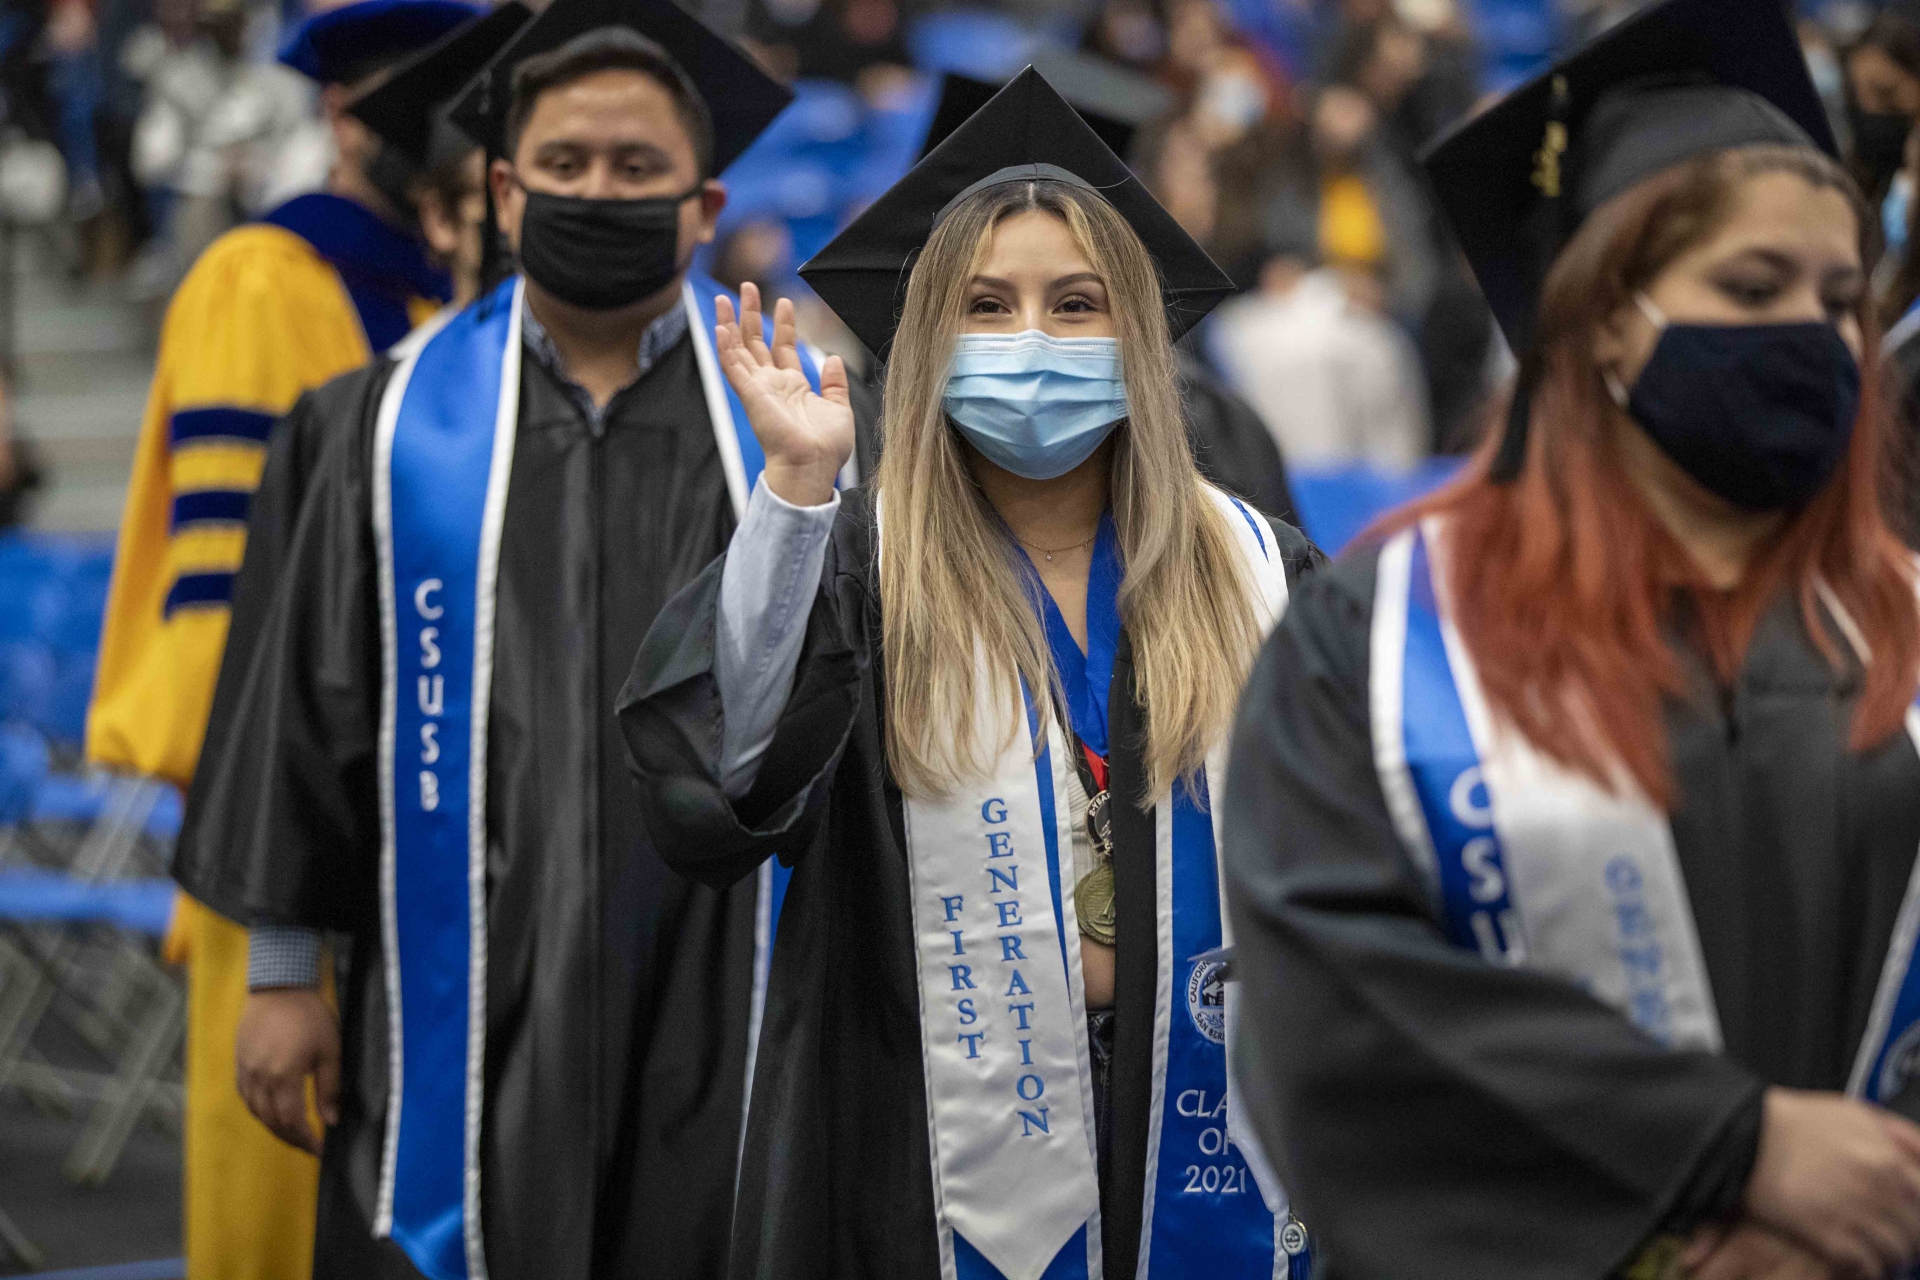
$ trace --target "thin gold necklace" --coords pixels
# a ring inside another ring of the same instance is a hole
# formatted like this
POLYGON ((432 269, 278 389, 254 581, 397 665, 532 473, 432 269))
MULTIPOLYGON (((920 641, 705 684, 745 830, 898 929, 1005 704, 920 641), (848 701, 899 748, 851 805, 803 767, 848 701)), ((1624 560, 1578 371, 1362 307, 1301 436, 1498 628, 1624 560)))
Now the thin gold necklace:
POLYGON ((1086 547, 1097 539, 1098 530, 1095 534, 1080 542, 1064 547, 1049 549, 1037 545, 1015 535, 1015 540, 1025 547, 1041 553, 1046 561, 1052 562, 1057 554, 1063 554, 1086 547))

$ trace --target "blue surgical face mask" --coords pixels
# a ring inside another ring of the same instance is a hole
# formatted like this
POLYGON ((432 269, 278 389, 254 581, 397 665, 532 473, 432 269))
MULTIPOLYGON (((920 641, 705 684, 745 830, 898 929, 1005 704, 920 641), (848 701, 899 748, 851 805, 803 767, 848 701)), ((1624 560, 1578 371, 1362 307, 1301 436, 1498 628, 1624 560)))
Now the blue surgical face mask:
POLYGON ((944 396, 944 409, 968 441, 994 464, 1030 480, 1049 480, 1065 474, 1086 460, 1129 413, 1117 339, 1088 337, 1056 338, 1034 329, 1015 334, 967 334, 958 339, 944 396))

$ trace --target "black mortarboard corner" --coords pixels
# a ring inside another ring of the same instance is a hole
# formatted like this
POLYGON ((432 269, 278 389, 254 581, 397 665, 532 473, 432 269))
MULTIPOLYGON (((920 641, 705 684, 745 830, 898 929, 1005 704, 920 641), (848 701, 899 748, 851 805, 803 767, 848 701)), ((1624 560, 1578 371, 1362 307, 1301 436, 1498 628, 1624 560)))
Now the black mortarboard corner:
POLYGON ((1422 157, 1431 185, 1521 366, 1512 412, 1491 476, 1511 481, 1524 463, 1531 390, 1540 370, 1532 339, 1540 292, 1554 260, 1585 219, 1608 200, 1674 165, 1713 151, 1761 143, 1811 147, 1837 154, 1831 130, 1781 0, 1667 0, 1618 24, 1477 117, 1455 127, 1422 157))
POLYGON ((992 185, 1042 178, 1066 181, 1099 192, 1135 230, 1160 269, 1169 325, 1176 340, 1233 291, 1233 284, 1090 127, 1035 69, 1030 66, 941 142, 798 272, 877 357, 891 344, 911 265, 939 221, 961 198, 992 185))
MULTIPOLYGON (((1097 55, 1071 50, 1037 50, 1032 66, 1067 100, 1108 147, 1123 158, 1129 157, 1137 130, 1169 113, 1176 104, 1176 95, 1156 80, 1097 55)), ((943 78, 941 93, 921 154, 926 154, 984 106, 1003 85, 949 71, 943 78)))
POLYGON ((347 109, 416 166, 431 168, 469 150, 474 144, 445 121, 445 108, 532 16, 532 11, 518 0, 507 2, 468 23, 408 60, 381 84, 356 98, 347 109))
POLYGON ((489 63, 449 111, 451 122, 495 156, 502 153, 514 68, 527 59, 551 51, 588 32, 603 27, 625 27, 661 45, 686 74, 707 103, 714 126, 713 174, 717 176, 736 159, 792 100, 792 92, 767 75, 749 56, 671 0, 553 0, 489 63))

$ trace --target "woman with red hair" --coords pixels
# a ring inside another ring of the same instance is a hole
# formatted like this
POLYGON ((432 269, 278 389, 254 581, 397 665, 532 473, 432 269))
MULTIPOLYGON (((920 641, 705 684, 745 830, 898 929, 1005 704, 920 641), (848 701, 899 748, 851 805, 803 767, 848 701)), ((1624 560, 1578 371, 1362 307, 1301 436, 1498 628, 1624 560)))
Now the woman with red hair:
POLYGON ((1448 138, 1426 163, 1522 365, 1512 416, 1455 486, 1388 521, 1329 573, 1302 587, 1251 680, 1233 749, 1225 856, 1235 941, 1234 1069, 1256 1129, 1323 1252, 1323 1277, 1894 1277, 1920 1259, 1920 1130, 1898 1113, 1920 1116, 1920 876, 1920 717, 1914 711, 1920 632, 1913 559, 1889 532, 1880 502, 1883 429, 1872 388, 1862 200, 1841 166, 1780 5, 1676 0, 1645 11, 1448 138))

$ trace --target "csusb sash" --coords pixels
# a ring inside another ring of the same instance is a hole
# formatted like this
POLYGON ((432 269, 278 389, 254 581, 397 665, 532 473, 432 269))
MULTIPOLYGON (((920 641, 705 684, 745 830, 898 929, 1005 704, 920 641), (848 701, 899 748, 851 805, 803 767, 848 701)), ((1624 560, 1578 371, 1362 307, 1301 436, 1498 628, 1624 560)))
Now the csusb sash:
MULTIPOLYGON (((486 997, 486 757, 497 561, 519 409, 523 286, 512 278, 405 349, 381 401, 375 429, 373 522, 378 552, 383 661, 379 778, 382 828, 381 903, 389 1025, 389 1104, 374 1231, 396 1242, 432 1280, 482 1280, 486 1272, 480 1209, 480 1142, 486 997)), ((719 371, 712 346, 718 283, 690 275, 681 297, 736 519, 765 461, 743 409, 719 371)), ((746 1073, 749 1083, 786 868, 767 865, 757 881, 755 955, 746 1073)), ((817 388, 819 373, 804 351, 803 368, 817 388)))
MULTIPOLYGON (((1472 660, 1452 622, 1444 593, 1444 524, 1431 517, 1390 539, 1380 554, 1371 638, 1370 714, 1377 770, 1396 828, 1428 882, 1450 941, 1495 963, 1536 968, 1578 983, 1661 1043, 1677 1049, 1719 1051, 1722 1033, 1668 819, 1623 778, 1617 795, 1547 758, 1508 726, 1496 730, 1472 660)), ((1920 1064, 1920 974, 1913 962, 1920 921, 1920 866, 1916 863, 1848 1089, 1871 1102, 1889 1103, 1920 1064)), ((1822 593, 1843 634, 1858 634, 1831 591, 1822 593)), ((1920 745, 1920 714, 1910 708, 1906 726, 1920 745)))
MULTIPOLYGON (((1024 713, 1008 747, 986 775, 941 798, 907 798, 905 808, 933 1183, 944 1280, 1098 1280, 1102 1266, 1090 1051, 1074 892, 1072 816, 1067 810, 1069 750, 1055 718, 1041 726, 1023 690, 1024 713)), ((1214 807, 1211 815, 1181 787, 1155 805, 1158 970, 1144 1212, 1138 1275, 1143 1280, 1235 1280, 1289 1276, 1293 1254, 1305 1255, 1304 1232, 1267 1203, 1227 1132, 1226 1011, 1221 966, 1212 956, 1224 944, 1214 807)), ((1264 629, 1278 617, 1288 600, 1284 570, 1270 530, 1239 503, 1207 490, 1232 527, 1264 629)), ((1016 709, 995 696, 983 669, 975 683, 977 724, 1000 727, 1016 709)), ((1204 775, 1223 778, 1224 752, 1210 756, 1204 775)), ((1091 598, 1088 614, 1118 608, 1114 598, 1091 598)))

